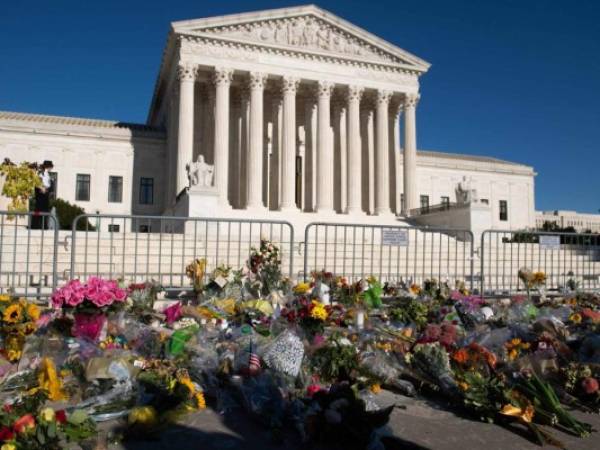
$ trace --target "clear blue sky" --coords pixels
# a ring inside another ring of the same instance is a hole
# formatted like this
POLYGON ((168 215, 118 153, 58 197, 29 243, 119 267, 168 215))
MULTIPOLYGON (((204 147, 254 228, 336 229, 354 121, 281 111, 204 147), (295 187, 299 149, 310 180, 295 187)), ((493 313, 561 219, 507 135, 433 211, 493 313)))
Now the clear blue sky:
MULTIPOLYGON (((493 156, 532 165, 536 170, 536 208, 541 209, 572 209, 596 213, 600 207, 600 1, 592 0, 471 0, 398 0, 394 1, 344 0, 321 0, 318 5, 429 61, 433 66, 421 80, 422 98, 418 108, 418 148, 493 156)), ((4 0, 0 12, 0 109, 143 122, 146 116, 170 21, 301 4, 301 2, 265 1, 152 0, 50 1, 4 0)))

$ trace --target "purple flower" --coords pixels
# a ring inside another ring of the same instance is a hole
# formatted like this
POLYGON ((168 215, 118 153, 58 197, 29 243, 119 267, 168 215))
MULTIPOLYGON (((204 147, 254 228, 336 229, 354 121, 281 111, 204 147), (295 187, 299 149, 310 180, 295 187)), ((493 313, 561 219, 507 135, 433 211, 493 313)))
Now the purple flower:
POLYGON ((176 321, 182 316, 182 311, 181 313, 182 306, 180 302, 178 302, 166 308, 163 312, 165 314, 167 323, 169 325, 176 321))

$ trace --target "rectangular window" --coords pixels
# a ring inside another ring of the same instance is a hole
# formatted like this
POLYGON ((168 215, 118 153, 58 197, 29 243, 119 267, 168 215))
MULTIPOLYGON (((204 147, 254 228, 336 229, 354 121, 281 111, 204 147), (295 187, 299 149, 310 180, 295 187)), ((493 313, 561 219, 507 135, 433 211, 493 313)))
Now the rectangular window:
POLYGON ((404 212, 405 210, 405 204, 404 193, 401 193, 400 196, 400 203, 401 211, 404 212))
POLYGON ((58 176, 57 172, 49 172, 50 179, 51 181, 51 185, 49 193, 49 196, 50 200, 55 200, 57 197, 57 188, 58 176))
POLYGON ((113 203, 122 203, 123 180, 123 176, 109 176, 109 183, 108 202, 113 203))
POLYGON ((500 221, 507 221, 508 219, 508 210, 507 201, 503 200, 499 200, 499 217, 500 221))
POLYGON ((89 174, 76 174, 76 201, 90 201, 90 180, 91 178, 89 174))
POLYGON ((118 224, 108 224, 108 232, 119 232, 120 230, 120 225, 118 224))
POLYGON ((427 195, 421 195, 420 198, 420 207, 422 211, 423 212, 427 212, 429 209, 429 196, 427 195))
POLYGON ((485 205, 489 204, 489 200, 485 198, 483 198, 479 201, 483 204, 487 204, 485 205))
POLYGON ((450 198, 447 196, 442 196, 441 199, 441 204, 446 207, 449 207, 450 202, 450 198))
POLYGON ((151 229, 150 225, 139 225, 139 232, 142 233, 148 233, 152 230, 151 229))
POLYGON ((153 195, 154 179, 152 178, 142 177, 140 180, 140 186, 139 203, 143 205, 149 205, 153 204, 153 195))

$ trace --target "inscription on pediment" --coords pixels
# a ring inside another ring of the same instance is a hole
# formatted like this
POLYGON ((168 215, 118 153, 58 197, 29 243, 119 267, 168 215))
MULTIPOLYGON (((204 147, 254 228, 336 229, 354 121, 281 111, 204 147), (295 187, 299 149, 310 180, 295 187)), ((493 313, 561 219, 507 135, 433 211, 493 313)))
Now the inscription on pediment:
POLYGON ((303 48, 309 50, 323 51, 347 56, 367 58, 384 62, 406 63, 401 59, 382 50, 320 19, 310 16, 300 16, 288 18, 231 25, 195 30, 200 32, 247 40, 261 43, 303 48))

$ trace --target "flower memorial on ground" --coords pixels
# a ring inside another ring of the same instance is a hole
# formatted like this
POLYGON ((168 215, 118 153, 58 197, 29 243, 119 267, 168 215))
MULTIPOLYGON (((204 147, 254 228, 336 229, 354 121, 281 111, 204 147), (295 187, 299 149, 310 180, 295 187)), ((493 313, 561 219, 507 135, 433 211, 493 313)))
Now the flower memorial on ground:
POLYGON ((0 296, 0 328, 2 356, 0 363, 0 441, 3 449, 58 448, 99 438, 98 424, 107 421, 122 439, 145 439, 159 434, 167 426, 210 405, 222 412, 239 405, 279 436, 283 430, 297 434, 305 444, 318 441, 344 448, 383 448, 380 433, 394 407, 379 401, 383 390, 442 401, 476 420, 523 427, 534 442, 563 447, 552 427, 584 438, 594 430, 569 411, 574 408, 590 413, 600 412, 600 296, 571 290, 553 298, 543 291, 545 275, 524 269, 520 271, 528 295, 489 300, 469 293, 462 282, 434 280, 383 283, 374 277, 355 281, 324 271, 311 274, 310 280, 293 283, 281 275, 279 248, 264 240, 240 270, 222 265, 208 273, 206 260, 191 261, 186 272, 194 289, 172 300, 165 299, 157 282, 132 284, 92 277, 84 281, 72 280, 54 292, 49 309, 9 295, 0 296))

